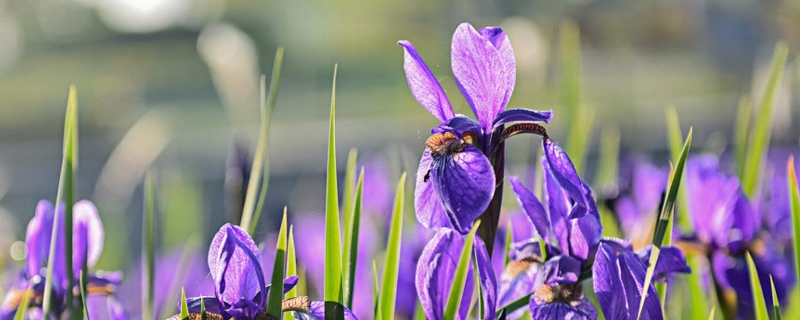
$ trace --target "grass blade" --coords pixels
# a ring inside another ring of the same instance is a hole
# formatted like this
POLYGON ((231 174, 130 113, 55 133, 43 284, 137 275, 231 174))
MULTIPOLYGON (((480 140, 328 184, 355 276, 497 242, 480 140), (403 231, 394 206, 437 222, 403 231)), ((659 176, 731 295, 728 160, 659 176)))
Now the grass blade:
MULTIPOLYGON (((295 249, 295 245, 293 233, 293 226, 289 226, 288 244, 287 248, 286 263, 286 275, 289 276, 298 275, 295 249)), ((285 299, 289 299, 298 296, 298 291, 297 287, 293 288, 285 294, 285 299)))
POLYGON ((379 311, 380 293, 377 267, 376 260, 372 260, 373 278, 373 313, 376 320, 382 319, 381 314, 379 311))
POLYGON ((504 269, 511 261, 509 254, 511 250, 511 246, 513 241, 513 227, 511 221, 509 220, 507 224, 505 238, 504 249, 503 253, 504 261, 504 269))
POLYGON ((271 285, 268 296, 267 313, 271 316, 277 319, 282 319, 283 283, 285 276, 285 271, 286 265, 285 261, 286 257, 287 233, 287 207, 284 207, 283 217, 279 231, 275 254, 274 267, 273 265, 271 285))
MULTIPOLYGON (((355 199, 353 207, 353 211, 350 217, 350 222, 345 222, 346 230, 345 241, 344 253, 345 257, 344 261, 348 264, 344 269, 346 273, 345 282, 345 287, 347 290, 347 307, 351 309, 354 298, 354 292, 357 264, 360 227, 364 172, 364 168, 362 166, 358 180, 355 193, 355 199)), ((350 164, 348 160, 348 171, 350 164)), ((353 166, 355 165, 354 161, 353 166)))
MULTIPOLYGON (((793 230, 793 238, 794 244, 793 246, 795 262, 795 279, 800 279, 800 192, 795 169, 794 157, 790 156, 787 162, 787 177, 789 193, 791 218, 793 230)), ((795 288, 800 290, 800 283, 795 288)))
POLYGON ((561 79, 562 103, 566 109, 565 114, 567 118, 572 120, 570 127, 566 145, 566 149, 572 160, 575 167, 579 174, 582 172, 584 160, 585 160, 594 118, 594 110, 584 106, 582 101, 581 74, 581 60, 580 33, 578 27, 574 23, 566 21, 561 23, 559 37, 559 45, 561 64, 561 79))
POLYGON ((747 142, 750 120, 751 122, 752 106, 748 98, 742 97, 739 101, 737 111, 736 125, 734 137, 735 149, 735 165, 736 163, 737 176, 741 178, 743 174, 747 152, 747 142))
POLYGON ((444 317, 446 319, 456 319, 458 316, 458 310, 462 297, 467 278, 467 274, 469 266, 476 232, 480 224, 480 220, 477 220, 473 226, 469 234, 465 239, 464 244, 453 280, 446 306, 444 317))
MULTIPOLYGON (((57 209, 62 202, 64 203, 63 220, 59 216, 59 210, 56 210, 55 221, 64 221, 64 248, 57 248, 58 223, 53 223, 45 283, 45 290, 43 300, 43 319, 49 319, 51 309, 54 263, 56 250, 64 250, 68 286, 70 288, 74 288, 74 273, 72 259, 73 217, 74 191, 74 178, 77 167, 77 151, 76 147, 77 137, 77 124, 78 112, 77 93, 74 84, 69 90, 64 130, 62 164, 56 200, 55 205, 57 209)), ((72 318, 80 318, 72 301, 74 301, 73 290, 66 290, 66 296, 68 303, 67 310, 72 318)))
POLYGON ((668 185, 666 197, 662 206, 661 210, 654 234, 653 243, 654 246, 651 253, 639 306, 637 320, 641 317, 648 289, 652 283, 653 275, 658 257, 660 254, 660 248, 664 242, 668 227, 671 226, 670 220, 672 219, 674 208, 685 166, 692 140, 692 128, 690 128, 687 137, 685 141, 676 166, 668 185))
POLYGON ((712 308, 708 316, 708 318, 709 320, 713 320, 715 316, 715 310, 717 309, 713 308, 712 308))
POLYGON ((142 260, 145 264, 142 269, 143 274, 142 277, 142 320, 153 319, 154 313, 155 273, 155 200, 155 173, 149 170, 146 174, 144 184, 144 207, 142 237, 142 260))
POLYGON ((599 151, 600 153, 600 160, 598 166, 598 172, 596 181, 596 185, 603 190, 611 189, 616 190, 619 164, 619 151, 621 139, 620 131, 618 127, 613 125, 604 127, 601 132, 600 142, 601 146, 599 151))
MULTIPOLYGON (((334 66, 331 102, 327 164, 326 204, 325 217, 325 232, 326 242, 325 255, 324 300, 327 302, 335 302, 341 304, 343 300, 341 266, 342 268, 341 249, 340 221, 339 214, 337 172, 335 142, 335 109, 336 87, 336 77, 338 69, 338 65, 334 66)), ((329 306, 326 302, 326 318, 341 318, 331 313, 335 310, 342 310, 334 306, 329 306)))
POLYGON ((207 314, 205 306, 203 297, 200 297, 200 303, 201 311, 200 309, 201 320, 207 320, 207 314))
POLYGON ((269 178, 268 137, 272 113, 274 109, 279 85, 284 51, 281 46, 276 50, 270 82, 269 95, 265 94, 266 80, 264 76, 261 77, 260 85, 261 107, 261 115, 260 130, 253 162, 251 169, 251 176, 248 182, 248 187, 242 214, 241 227, 253 234, 260 216, 266 196, 269 178), (259 179, 261 179, 260 184, 260 191, 256 199, 256 194, 259 190, 259 179))
MULTIPOLYGON (((672 163, 678 163, 682 149, 681 143, 683 138, 678 115, 676 109, 672 106, 670 106, 665 110, 666 114, 666 122, 668 134, 668 141, 670 148, 671 159, 672 163)), ((685 188, 680 190, 679 191, 678 196, 676 216, 673 220, 677 220, 679 225, 687 230, 692 229, 691 222, 689 218, 687 196, 685 188)))
POLYGON ((187 301, 184 288, 181 288, 181 294, 180 311, 180 315, 181 319, 186 320, 190 319, 189 318, 189 311, 187 303, 187 301))
POLYGON ((770 140, 773 112, 774 102, 787 58, 788 54, 788 45, 780 41, 775 47, 768 80, 763 96, 747 146, 747 151, 741 179, 742 189, 751 200, 754 197, 760 183, 763 172, 763 164, 770 140))
POLYGON ((749 279, 752 291, 753 299, 753 303, 755 314, 755 320, 768 320, 769 318, 766 304, 763 291, 756 268, 753 261, 751 254, 748 252, 746 252, 746 260, 748 268, 749 279))
POLYGON ((91 320, 87 303, 86 280, 86 274, 85 270, 80 270, 79 284, 80 296, 82 303, 84 319, 91 320))
POLYGON ((774 278, 770 275, 771 294, 773 303, 772 314, 770 318, 772 320, 782 320, 782 317, 780 305, 776 291, 773 279, 774 278))
POLYGON ((399 271, 402 234, 403 217, 405 196, 405 187, 406 173, 404 172, 401 176, 397 185, 396 193, 394 203, 394 207, 385 257, 384 271, 381 286, 382 290, 380 296, 380 311, 382 319, 390 319, 394 318, 394 313, 397 289, 397 282, 399 271))
POLYGON ((31 296, 34 294, 31 288, 27 288, 23 291, 21 301, 17 308, 16 313, 13 320, 22 320, 26 319, 26 314, 29 307, 31 296))
MULTIPOLYGON (((692 319, 701 319, 708 314, 708 301, 712 299, 711 297, 707 296, 702 284, 702 276, 700 272, 692 272, 686 276, 690 304, 689 305, 689 311, 692 319)), ((703 270, 703 266, 701 264, 703 257, 699 256, 687 256, 688 262, 692 270, 703 270)), ((712 315, 714 310, 712 308, 712 315)))

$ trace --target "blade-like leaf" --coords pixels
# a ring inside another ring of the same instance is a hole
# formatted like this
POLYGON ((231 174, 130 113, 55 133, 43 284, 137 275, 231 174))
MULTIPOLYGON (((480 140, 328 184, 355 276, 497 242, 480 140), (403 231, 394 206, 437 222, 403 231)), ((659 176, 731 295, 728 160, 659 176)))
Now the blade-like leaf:
POLYGON ((649 261, 646 275, 637 315, 638 320, 641 316, 648 290, 651 284, 656 265, 662 244, 667 233, 667 228, 671 226, 670 221, 674 212, 674 208, 685 166, 692 140, 692 128, 690 128, 681 152, 676 166, 668 185, 666 197, 662 206, 658 221, 657 222, 653 240, 653 247, 649 261))
MULTIPOLYGON (((352 214, 350 214, 350 223, 346 222, 346 229, 350 230, 346 232, 345 239, 345 245, 344 249, 345 257, 344 261, 349 265, 344 269, 347 273, 346 279, 347 297, 347 307, 352 308, 354 297, 354 293, 358 253, 358 248, 360 228, 361 210, 363 189, 364 169, 362 166, 359 176, 355 193, 355 202, 353 206, 352 214)), ((347 164, 349 169, 350 163, 347 164)))
POLYGON ((504 261, 504 265, 503 263, 504 269, 509 264, 511 259, 510 258, 509 254, 511 249, 511 245, 513 241, 513 229, 511 221, 509 220, 507 224, 505 238, 504 249, 503 253, 504 261))
MULTIPOLYGON (((295 245, 293 231, 293 226, 289 226, 288 242, 286 260, 286 275, 289 276, 298 275, 295 249, 295 245)), ((298 296, 298 291, 297 287, 293 288, 285 294, 285 299, 289 299, 298 296)))
POLYGON ((142 320, 153 319, 154 315, 154 308, 153 308, 155 289, 155 205, 155 173, 149 170, 146 174, 144 184, 144 207, 142 237, 142 260, 145 264, 142 269, 143 274, 142 277, 142 320))
POLYGON ((784 69, 788 54, 788 47, 786 43, 780 42, 775 47, 768 80, 763 95, 747 147, 746 157, 741 180, 742 189, 749 199, 753 199, 760 183, 763 172, 764 161, 770 140, 773 112, 774 102, 784 69))
POLYGON ((741 178, 742 177, 747 153, 747 141, 750 122, 751 120, 752 108, 750 100, 746 97, 742 97, 739 101, 737 111, 736 125, 734 138, 735 148, 735 156, 737 176, 741 178))
MULTIPOLYGON (((791 216, 793 231, 793 237, 794 245, 793 245, 795 264, 795 279, 800 279, 800 185, 799 187, 795 168, 794 157, 790 156, 787 162, 787 176, 791 216)), ((800 291, 800 284, 795 286, 795 291, 800 291)))
MULTIPOLYGON (((325 216, 325 237, 326 235, 324 290, 324 298, 326 302, 335 302, 341 304, 343 299, 342 280, 342 274, 341 243, 338 192, 335 141, 335 113, 336 79, 338 65, 335 65, 334 69, 332 89, 327 163, 326 205, 325 216)), ((330 313, 342 308, 331 308, 325 308, 326 318, 342 318, 330 313)))
POLYGON ((372 263, 373 275, 373 313, 376 319, 382 319, 381 314, 379 311, 380 293, 378 275, 376 260, 373 259, 372 263))
MULTIPOLYGON (((69 91, 65 121, 63 141, 63 151, 62 164, 56 200, 56 209, 62 203, 64 204, 63 219, 58 216, 60 210, 56 210, 56 216, 54 221, 63 221, 64 225, 63 243, 65 244, 64 248, 57 248, 58 224, 54 222, 51 234, 51 238, 46 275, 43 302, 43 319, 49 319, 52 302, 52 293, 54 265, 56 250, 63 250, 64 254, 68 288, 74 288, 74 274, 72 258, 73 218, 74 190, 74 178, 77 167, 77 126, 78 113, 77 92, 74 84, 69 91)), ((80 317, 73 303, 69 303, 66 308, 70 316, 74 318, 80 317)), ((72 290, 66 290, 66 301, 74 301, 74 295, 72 290)))
POLYGON ((86 280, 86 274, 85 270, 81 270, 80 273, 79 284, 80 296, 82 303, 84 319, 87 320, 91 320, 87 303, 86 280))
POLYGON ((746 251, 746 258, 750 284, 752 291, 753 303, 755 314, 755 320, 768 320, 769 318, 764 294, 754 262, 750 253, 746 251))
MULTIPOLYGON (((677 112, 673 106, 670 106, 665 110, 666 114, 666 122, 668 134, 668 141, 670 148, 671 159, 672 163, 678 163, 682 148, 681 142, 683 141, 682 132, 677 112)), ((678 196, 676 216, 673 220, 677 220, 678 224, 687 230, 692 228, 688 213, 688 204, 686 190, 684 189, 679 190, 678 196)))
POLYGON ((200 305, 201 309, 200 312, 201 316, 201 320, 207 320, 207 314, 205 306, 203 297, 200 297, 200 305))
POLYGON ((702 275, 698 270, 703 270, 701 263, 701 259, 705 259, 700 256, 688 256, 688 262, 693 272, 687 275, 686 275, 689 299, 689 314, 691 315, 691 319, 701 319, 707 315, 708 315, 708 302, 711 297, 707 296, 703 288, 702 275))
POLYGON ((181 294, 180 311, 180 315, 181 319, 186 320, 190 319, 189 318, 189 311, 187 303, 187 301, 184 288, 181 288, 181 294))
POLYGON ((620 129, 616 126, 606 126, 602 128, 600 140, 601 146, 599 150, 600 154, 600 160, 598 166, 596 185, 605 190, 611 189, 616 190, 619 164, 619 150, 621 138, 620 129))
POLYGON ((776 291, 772 275, 770 275, 771 294, 773 303, 772 313, 770 319, 773 320, 781 320, 782 318, 780 305, 776 291))
POLYGON ((405 196, 405 187, 406 173, 404 172, 401 176, 397 186, 392 217, 385 257, 384 271, 381 286, 382 290, 380 294, 380 310, 382 319, 393 319, 394 313, 396 299, 397 283, 400 261, 400 255, 402 236, 403 215, 405 196))
POLYGON ((566 110, 565 117, 572 120, 566 146, 566 151, 570 156, 578 173, 582 172, 594 119, 594 110, 583 105, 582 98, 581 78, 580 35, 579 29, 574 23, 566 21, 560 25, 560 38, 559 45, 561 64, 561 80, 562 102, 566 110))
POLYGON ((456 319, 458 315, 458 308, 460 304, 465 286, 472 252, 475 235, 480 224, 480 220, 476 221, 467 237, 465 239, 464 244, 453 280, 446 306, 444 316, 445 319, 456 319))
POLYGON ((26 314, 29 307, 31 296, 34 294, 31 288, 27 288, 23 291, 21 301, 17 308, 14 318, 14 320, 22 320, 26 319, 26 314))
POLYGON ((285 275, 285 269, 286 267, 285 258, 287 242, 287 207, 284 207, 283 217, 279 231, 276 247, 274 264, 272 274, 271 286, 269 292, 267 308, 267 313, 271 316, 277 319, 282 319, 283 285, 285 275))
POLYGON ((271 77, 269 95, 265 94, 266 82, 265 76, 261 76, 260 87, 260 107, 261 113, 260 130, 253 162, 251 169, 251 176, 248 182, 248 187, 242 214, 241 227, 253 234, 260 216, 266 196, 269 178, 268 137, 272 113, 274 109, 279 85, 284 51, 281 46, 276 50, 271 77), (260 191, 257 198, 256 197, 259 187, 260 182, 260 191))
POLYGON ((713 307, 710 312, 708 316, 708 318, 709 320, 713 320, 715 315, 715 307, 713 307))
POLYGON ((529 306, 532 293, 530 293, 515 300, 509 303, 498 308, 496 312, 496 317, 500 317, 505 310, 506 314, 510 314, 519 309, 524 307, 529 306))

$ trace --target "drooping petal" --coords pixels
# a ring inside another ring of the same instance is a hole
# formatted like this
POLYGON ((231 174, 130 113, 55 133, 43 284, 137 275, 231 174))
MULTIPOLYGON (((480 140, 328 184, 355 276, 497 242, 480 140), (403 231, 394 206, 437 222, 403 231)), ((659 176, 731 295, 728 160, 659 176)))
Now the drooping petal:
MULTIPOLYGON (((663 282, 668 280, 676 273, 692 273, 692 269, 688 266, 686 258, 682 250, 678 248, 669 246, 665 246, 661 247, 660 251, 654 272, 654 281, 659 281, 663 282)), ((649 261, 653 246, 650 245, 638 251, 637 255, 645 266, 649 266, 649 261)))
POLYGON ((570 231, 568 219, 569 207, 569 200, 555 179, 549 168, 546 164, 546 160, 543 158, 543 166, 544 184, 546 192, 551 224, 551 231, 558 244, 558 247, 564 252, 569 252, 569 237, 570 231))
POLYGON ((76 203, 73 208, 74 229, 73 246, 73 263, 76 274, 78 274, 85 260, 88 267, 93 267, 102 253, 104 238, 103 226, 98 214, 97 209, 93 203, 87 200, 83 200, 76 203))
POLYGON ((468 233, 473 221, 481 215, 488 206, 494 194, 495 186, 495 179, 494 170, 491 164, 484 154, 475 146, 467 144, 461 152, 446 152, 440 155, 433 155, 432 164, 430 168, 430 180, 455 230, 463 234, 468 233))
POLYGON ((497 281, 495 275, 494 269, 485 244, 481 238, 476 236, 475 238, 474 247, 475 260, 477 264, 480 283, 484 306, 484 319, 490 320, 495 318, 497 295, 497 281))
POLYGON ((26 272, 29 278, 40 274, 41 270, 46 267, 50 244, 53 223, 55 218, 52 204, 48 201, 42 199, 37 205, 35 212, 35 216, 31 219, 28 225, 26 235, 26 247, 27 251, 26 264, 26 272))
MULTIPOLYGON (((500 284, 498 296, 498 306, 504 306, 536 290, 544 281, 544 277, 542 272, 542 264, 523 259, 509 262, 500 278, 500 284)), ((517 318, 513 312, 508 318, 517 318)))
POLYGON ((451 50, 451 61, 453 73, 459 88, 474 112, 478 121, 487 133, 491 130, 496 115, 504 109, 510 98, 514 88, 516 77, 516 71, 514 55, 509 40, 500 28, 484 28, 479 32, 467 23, 462 23, 454 33, 451 50))
POLYGON ((545 157, 551 173, 561 187, 576 204, 569 214, 570 219, 579 218, 594 210, 595 205, 590 198, 591 192, 580 178, 577 173, 576 169, 567 155, 555 142, 548 138, 542 140, 545 157))
POLYGON ((227 304, 229 314, 236 309, 247 309, 237 311, 252 315, 257 311, 250 308, 255 307, 263 309, 266 304, 266 296, 262 295, 260 301, 256 302, 255 306, 251 306, 252 301, 265 285, 264 276, 260 264, 260 253, 255 243, 245 230, 228 223, 223 226, 213 239, 209 249, 208 262, 212 277, 216 284, 216 295, 223 303, 227 304))
MULTIPOLYGON (((645 266, 630 250, 615 251, 611 246, 605 243, 600 243, 593 267, 593 280, 595 292, 604 315, 609 319, 637 319, 640 301, 644 285, 646 271, 645 266)), ((658 296, 652 284, 647 288, 648 292, 640 319, 662 319, 663 317, 658 296)))
POLYGON ((589 253, 593 250, 600 240, 602 233, 602 226, 600 221, 595 215, 589 214, 577 219, 570 220, 570 254, 583 260, 588 259, 589 253))
POLYGON ((545 284, 551 286, 556 286, 560 284, 572 284, 577 282, 581 269, 581 262, 571 256, 563 255, 559 255, 550 258, 545 262, 542 270, 545 284))
POLYGON ((403 40, 397 43, 404 48, 404 68, 408 84, 413 96, 422 106, 441 121, 445 122, 454 116, 454 111, 444 91, 436 78, 420 56, 411 42, 403 40))
MULTIPOLYGON (((432 319, 442 319, 451 287, 453 283, 453 279, 464 243, 463 236, 451 229, 443 228, 438 230, 435 236, 428 242, 419 258, 416 270, 415 284, 419 300, 427 318, 432 319)), ((473 288, 472 266, 467 275, 463 297, 471 297, 473 288)), ((459 311, 459 318, 464 319, 469 308, 469 299, 462 299, 459 311)))
POLYGON ((515 194, 527 216, 534 226, 539 236, 548 244, 550 244, 550 219, 544 207, 536 196, 528 189, 523 185, 519 179, 513 176, 509 176, 509 181, 515 194))
POLYGON ((451 228, 453 227, 438 196, 430 179, 432 158, 429 150, 425 150, 420 161, 416 177, 415 198, 415 210, 417 219, 425 228, 436 229, 444 227, 451 228))

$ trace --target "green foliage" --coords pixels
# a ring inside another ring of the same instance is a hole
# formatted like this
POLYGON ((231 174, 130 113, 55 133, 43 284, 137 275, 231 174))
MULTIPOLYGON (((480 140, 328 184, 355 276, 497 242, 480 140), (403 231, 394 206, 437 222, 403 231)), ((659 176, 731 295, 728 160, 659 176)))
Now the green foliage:
MULTIPOLYGON (((286 275, 290 276, 297 275, 299 276, 297 268, 296 254, 295 249, 295 244, 293 232, 293 226, 289 226, 288 242, 286 258, 286 275)), ((298 296, 298 291, 297 287, 293 288, 285 294, 285 299, 289 299, 298 296)))
POLYGON ((582 100, 581 75, 581 62, 580 33, 578 27, 574 23, 566 21, 560 25, 559 44, 561 67, 561 83, 562 103, 566 109, 564 113, 565 117, 572 120, 567 138, 566 149, 571 158, 578 173, 582 174, 594 120, 594 109, 584 106, 582 100))
POLYGON ((271 284, 268 297, 267 312, 269 315, 277 319, 281 319, 282 317, 283 285, 286 265, 287 227, 287 208, 284 207, 283 217, 279 231, 276 247, 274 264, 272 274, 271 284))
POLYGON ((480 220, 476 221, 467 237, 465 239, 464 244, 453 280, 446 306, 444 316, 445 319, 456 319, 458 314, 458 308, 462 298, 470 263, 475 236, 480 224, 480 220))
POLYGON ((787 58, 788 54, 788 47, 786 43, 779 42, 775 48, 767 84, 763 96, 747 146, 747 150, 741 178, 741 185, 745 194, 751 199, 756 195, 763 172, 764 162, 770 139, 774 102, 787 58))
POLYGON ((770 278, 771 292, 773 304, 772 313, 770 317, 770 320, 781 320, 782 318, 781 310, 780 305, 776 291, 773 279, 773 278, 770 274, 770 278))
POLYGON ((738 177, 742 177, 744 169, 745 161, 747 154, 747 141, 750 122, 751 121, 752 107, 750 100, 743 96, 739 101, 737 110, 736 127, 735 126, 734 140, 736 168, 738 177))
MULTIPOLYGON (((325 256, 324 297, 325 301, 343 303, 342 275, 341 243, 338 192, 335 141, 335 113, 336 79, 338 64, 334 68, 331 102, 327 164, 326 204, 325 215, 325 237, 326 241, 325 256)), ((339 308, 326 308, 326 317, 335 318, 336 314, 328 314, 339 308)))
POLYGON ((144 320, 153 319, 154 313, 155 273, 155 213, 156 209, 155 192, 155 173, 149 170, 146 174, 144 184, 144 208, 142 238, 143 255, 142 260, 146 263, 143 268, 142 285, 142 317, 144 320))
POLYGON ((404 172, 401 176, 397 185, 391 224, 389 232, 387 247, 385 257, 384 271, 382 280, 380 298, 380 311, 382 319, 393 319, 396 299, 397 283, 399 273, 403 218, 405 195, 405 187, 406 173, 404 172))
MULTIPOLYGON (((346 273, 344 280, 345 282, 347 307, 351 308, 353 303, 358 253, 358 248, 360 228, 361 209, 363 189, 364 169, 362 168, 359 175, 355 193, 355 200, 351 210, 345 209, 345 239, 344 254, 345 256, 343 260, 346 264, 343 269, 346 273)), ((353 162, 351 167, 351 162, 348 158, 348 171, 355 171, 355 154, 354 149, 351 152, 353 162)), ((347 188, 345 188, 346 192, 345 198, 352 197, 353 191, 349 192, 350 196, 347 195, 347 188)), ((350 180, 346 178, 348 185, 350 180)))
POLYGON ((187 303, 187 301, 184 288, 181 288, 181 292, 180 313, 180 318, 183 320, 188 320, 189 318, 189 311, 187 303))
POLYGON ((768 320, 769 318, 764 293, 751 255, 748 251, 746 254, 746 263, 747 261, 749 279, 752 291, 754 311, 755 311, 755 320, 768 320))

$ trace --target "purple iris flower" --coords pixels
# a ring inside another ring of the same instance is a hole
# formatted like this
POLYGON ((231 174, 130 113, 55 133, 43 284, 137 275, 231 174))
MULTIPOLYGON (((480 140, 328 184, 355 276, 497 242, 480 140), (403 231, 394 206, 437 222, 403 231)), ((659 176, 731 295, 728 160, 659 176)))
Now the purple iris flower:
MULTIPOLYGON (((515 177, 510 177, 509 181, 523 209, 534 227, 536 236, 528 240, 515 243, 510 254, 513 261, 506 269, 501 279, 500 306, 532 293, 530 305, 531 315, 537 319, 596 319, 597 311, 591 303, 583 297, 581 281, 592 277, 601 308, 608 319, 636 319, 642 290, 649 251, 644 251, 639 255, 634 254, 632 246, 626 241, 610 238, 601 238, 602 228, 597 210, 588 187, 578 176, 568 158, 556 144, 545 139, 544 179, 546 206, 515 177), (587 213, 578 217, 570 217, 575 210, 583 210, 587 213), (628 308, 630 301, 636 300, 636 306, 628 308), (582 202, 582 197, 592 201, 582 202)), ((666 281, 673 273, 690 271, 682 252, 677 248, 664 247, 656 266, 656 281, 666 281)), ((660 319, 662 313, 656 293, 647 298, 643 319, 660 319)))
MULTIPOLYGON (((767 225, 761 224, 764 220, 744 195, 740 188, 738 179, 720 173, 717 159, 711 156, 700 156, 688 160, 686 172, 687 194, 689 210, 695 233, 694 237, 690 239, 703 246, 711 264, 711 270, 718 290, 727 295, 734 295, 737 301, 729 301, 727 307, 732 313, 734 308, 738 318, 753 318, 752 292, 748 280, 748 271, 745 259, 745 252, 750 252, 763 287, 770 287, 769 276, 773 277, 777 295, 780 302, 784 303, 795 281, 791 259, 780 250, 781 245, 767 225)), ((772 305, 772 295, 766 295, 767 304, 772 305)))
POLYGON ((625 166, 631 169, 622 175, 621 195, 614 201, 613 206, 622 234, 631 240, 635 248, 640 248, 651 242, 653 229, 662 200, 663 195, 667 187, 668 173, 649 163, 635 158, 630 166, 625 166))
MULTIPOLYGON (((56 217, 63 219, 64 204, 59 206, 57 215, 50 201, 42 200, 37 205, 34 218, 28 224, 26 236, 27 253, 25 268, 21 273, 16 286, 9 294, 0 309, 0 320, 12 319, 16 313, 18 305, 27 289, 33 289, 26 319, 42 319, 41 299, 43 295, 53 226, 58 225, 56 244, 58 248, 64 248, 63 236, 64 232, 63 220, 56 221, 56 217)), ((78 305, 81 301, 66 301, 66 292, 75 288, 68 288, 68 277, 73 277, 75 285, 85 262, 88 269, 94 266, 102 252, 104 235, 102 224, 95 206, 90 201, 84 200, 73 204, 73 266, 74 274, 68 275, 66 271, 64 249, 57 250, 53 263, 54 267, 52 315, 60 316, 72 304, 78 305)), ((88 312, 93 319, 127 319, 121 305, 113 294, 121 280, 121 274, 117 272, 106 272, 98 271, 87 274, 87 298, 88 312)))
MULTIPOLYGON (((197 297, 188 299, 189 312, 198 314, 201 310, 201 299, 204 304, 207 312, 215 319, 229 319, 248 320, 263 319, 266 315, 267 296, 269 289, 265 279, 261 264, 261 255, 255 243, 246 231, 237 226, 228 223, 223 226, 214 237, 209 249, 208 260, 208 265, 215 284, 215 295, 211 297, 197 297)), ((304 315, 310 319, 321 319, 324 315, 324 307, 316 306, 320 303, 308 301, 307 297, 284 301, 284 311, 292 311, 304 315)), ((292 275, 284 280, 284 293, 292 289, 297 284, 298 276, 292 275)), ((346 307, 344 313, 346 319, 357 319, 346 307)), ((181 316, 177 315, 172 318, 177 319, 181 316)))
POLYGON ((476 31, 469 23, 462 23, 456 30, 453 36, 451 51, 451 64, 456 83, 476 117, 477 122, 463 115, 456 115, 441 85, 411 43, 405 40, 397 42, 404 48, 404 67, 410 90, 418 102, 442 123, 432 129, 433 135, 426 142, 427 147, 421 158, 417 175, 415 195, 415 207, 418 220, 426 227, 435 229, 442 227, 452 228, 462 234, 467 234, 473 221, 487 209, 497 190, 502 190, 503 140, 520 133, 532 133, 545 136, 545 129, 538 124, 550 120, 552 112, 523 109, 505 110, 514 88, 516 77, 516 67, 513 49, 505 33, 499 27, 486 27, 476 31))

